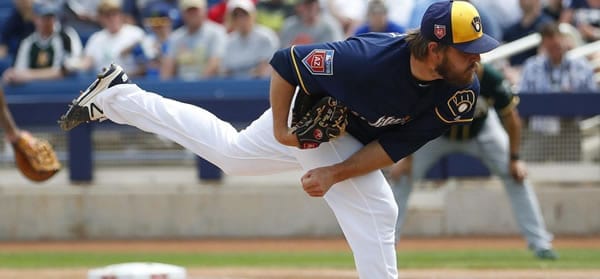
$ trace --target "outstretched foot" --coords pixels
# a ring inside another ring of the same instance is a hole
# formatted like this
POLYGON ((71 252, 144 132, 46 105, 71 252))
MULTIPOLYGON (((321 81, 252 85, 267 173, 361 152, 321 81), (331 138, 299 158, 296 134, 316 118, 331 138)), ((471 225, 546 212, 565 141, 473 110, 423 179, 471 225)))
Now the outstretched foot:
POLYGON ((535 251, 535 255, 538 259, 545 260, 557 260, 559 257, 557 253, 554 250, 550 249, 543 249, 535 251))
POLYGON ((106 68, 99 74, 92 84, 75 99, 71 103, 67 112, 61 116, 58 122, 61 128, 66 131, 70 130, 82 123, 97 120, 101 121, 106 119, 103 111, 95 102, 96 96, 108 88, 121 84, 130 83, 127 75, 119 65, 111 64, 110 67, 106 68))

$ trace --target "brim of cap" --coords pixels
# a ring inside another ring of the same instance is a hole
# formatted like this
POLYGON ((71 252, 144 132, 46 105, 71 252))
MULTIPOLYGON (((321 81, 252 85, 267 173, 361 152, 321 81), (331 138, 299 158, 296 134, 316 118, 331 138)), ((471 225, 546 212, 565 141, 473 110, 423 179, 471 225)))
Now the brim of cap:
POLYGON ((485 53, 490 51, 494 49, 500 45, 498 41, 492 37, 484 33, 481 37, 475 40, 468 42, 456 44, 452 45, 453 47, 466 53, 477 54, 485 53))

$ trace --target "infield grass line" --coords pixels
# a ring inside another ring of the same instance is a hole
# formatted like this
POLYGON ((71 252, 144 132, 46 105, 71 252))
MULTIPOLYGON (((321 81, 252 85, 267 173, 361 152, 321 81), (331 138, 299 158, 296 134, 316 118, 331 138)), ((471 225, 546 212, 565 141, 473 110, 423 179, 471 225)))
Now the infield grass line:
MULTIPOLYGON (((261 267, 284 268, 354 268, 353 258, 350 252, 331 252, 327 251, 319 252, 247 252, 160 252, 68 252, 0 251, 0 268, 58 268, 97 267, 112 264, 131 262, 157 262, 177 265, 187 267, 261 267)), ((419 251, 398 251, 398 264, 401 269, 429 269, 433 268, 458 269, 600 269, 600 249, 570 249, 558 249, 561 258, 557 261, 537 260, 530 251, 505 249, 492 250, 488 249, 470 250, 419 251)))

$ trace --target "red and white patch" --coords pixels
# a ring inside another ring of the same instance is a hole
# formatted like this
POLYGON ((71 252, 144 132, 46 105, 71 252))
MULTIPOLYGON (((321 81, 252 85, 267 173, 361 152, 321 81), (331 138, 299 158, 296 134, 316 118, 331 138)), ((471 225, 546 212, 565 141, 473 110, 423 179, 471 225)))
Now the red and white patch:
POLYGON ((323 134, 321 130, 319 129, 315 129, 313 133, 314 138, 317 140, 321 140, 323 136, 323 134))
POLYGON ((333 62, 334 50, 316 49, 308 54, 302 61, 306 68, 314 75, 333 75, 333 62))
POLYGON ((439 39, 441 39, 445 37, 446 35, 446 26, 444 25, 439 25, 435 24, 434 26, 434 30, 433 31, 435 36, 439 39))

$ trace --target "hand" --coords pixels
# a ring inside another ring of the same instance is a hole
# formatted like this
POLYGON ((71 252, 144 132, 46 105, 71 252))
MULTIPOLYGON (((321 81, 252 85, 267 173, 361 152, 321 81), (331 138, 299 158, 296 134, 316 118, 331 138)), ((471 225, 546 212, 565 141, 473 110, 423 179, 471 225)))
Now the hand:
POLYGON ((404 158, 397 162, 389 168, 389 178, 393 180, 398 180, 403 176, 411 174, 412 166, 411 157, 406 157, 408 158, 404 158))
POLYGON ((335 183, 331 167, 322 167, 310 170, 306 174, 302 176, 301 181, 304 190, 309 196, 314 197, 322 197, 331 187, 335 183))
POLYGON ((15 72, 14 68, 9 68, 5 70, 2 76, 2 81, 7 84, 12 83, 14 82, 15 76, 15 72))
POLYGON ((27 82, 31 80, 30 74, 28 72, 15 70, 14 68, 8 68, 3 74, 2 79, 4 83, 10 83, 14 84, 23 83, 27 82))
POLYGON ((524 180, 527 175, 527 170, 524 162, 520 160, 511 160, 509 164, 509 168, 511 175, 516 181, 521 182, 524 180))

